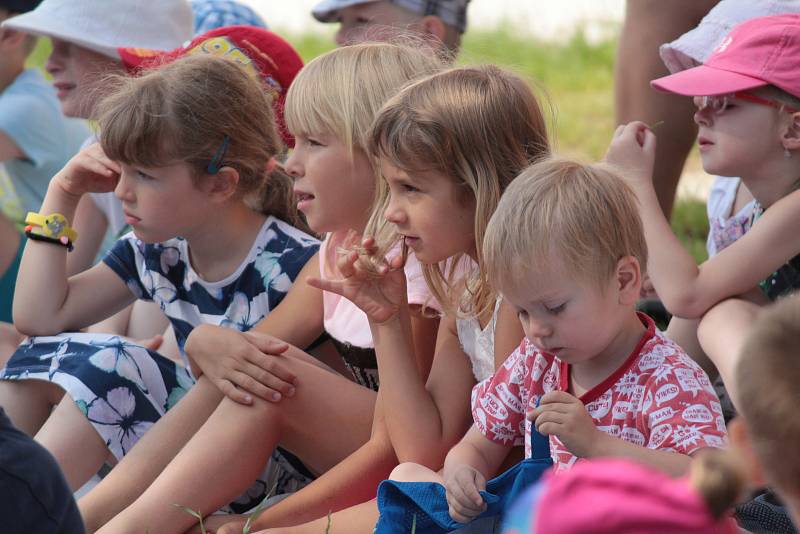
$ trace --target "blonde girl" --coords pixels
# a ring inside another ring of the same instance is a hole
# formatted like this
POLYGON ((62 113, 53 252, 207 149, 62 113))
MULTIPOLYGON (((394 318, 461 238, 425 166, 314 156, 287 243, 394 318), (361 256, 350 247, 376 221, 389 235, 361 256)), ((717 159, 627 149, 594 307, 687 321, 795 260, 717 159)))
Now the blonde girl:
MULTIPOLYGON (((316 239, 294 227, 301 223, 292 202, 290 177, 274 166, 274 157, 283 150, 264 87, 232 62, 202 56, 183 59, 138 79, 118 78, 115 94, 103 102, 99 123, 102 141, 81 151, 52 180, 39 217, 29 218, 32 225, 56 212, 70 221, 81 198, 89 192, 113 190, 122 202, 133 232, 120 240, 102 263, 79 275, 66 277, 67 244, 75 238, 44 241, 32 237, 23 257, 24 272, 18 284, 15 313, 17 327, 31 337, 81 329, 139 299, 154 301, 171 321, 180 347, 193 327, 206 321, 246 330, 276 307, 317 247, 316 239)), ((187 367, 116 337, 98 342, 88 334, 65 334, 57 337, 32 337, 19 348, 1 374, 0 400, 14 423, 39 440, 55 455, 73 489, 80 487, 110 455, 120 459, 159 417, 180 399, 194 381, 187 367)))
MULTIPOLYGON (((181 403, 168 413, 112 472, 79 503, 88 528, 105 532, 151 531, 183 532, 195 519, 170 503, 178 502, 206 514, 213 512, 248 490, 228 511, 244 512, 259 503, 266 492, 281 494, 297 490, 318 475, 325 474, 302 493, 300 500, 287 499, 283 514, 319 517, 333 507, 342 507, 365 500, 397 462, 381 428, 379 411, 371 433, 378 378, 367 317, 348 301, 304 284, 295 284, 281 305, 248 334, 207 326, 194 330, 186 345, 187 352, 204 375, 181 403), (326 329, 338 351, 330 365, 338 365, 345 377, 335 372, 293 347, 281 354, 275 337, 306 348, 326 329), (259 474, 266 475, 254 486, 250 486, 259 474), (284 450, 272 453, 279 443, 284 450), (338 491, 345 484, 349 492, 338 491)), ((406 46, 373 43, 333 51, 310 62, 295 79, 287 95, 285 115, 297 143, 284 168, 294 179, 294 192, 298 206, 315 232, 328 234, 319 253, 309 261, 298 277, 339 276, 335 269, 337 251, 350 231, 362 232, 373 208, 377 169, 366 153, 366 133, 381 105, 411 79, 437 71, 442 64, 432 56, 406 46)), ((433 334, 438 319, 417 313, 413 320, 420 367, 429 367, 433 351, 433 334)), ((413 260, 406 266, 409 278, 408 299, 417 308, 434 303, 413 260)))
MULTIPOLYGON (((428 285, 446 310, 438 331, 433 366, 426 381, 414 364, 413 338, 410 326, 411 311, 405 297, 402 256, 383 258, 384 243, 370 236, 339 259, 340 280, 311 279, 308 283, 351 299, 369 315, 382 381, 381 395, 388 433, 398 459, 440 469, 447 451, 462 437, 471 424, 469 403, 472 386, 492 374, 495 361, 502 361, 522 340, 521 327, 510 307, 498 303, 495 291, 486 282, 480 250, 485 228, 505 188, 528 164, 548 154, 547 131, 539 105, 529 86, 519 77, 493 66, 454 68, 413 83, 385 105, 372 129, 370 148, 379 159, 384 180, 381 203, 383 220, 374 220, 370 228, 378 237, 387 226, 393 230, 392 240, 399 240, 421 261, 428 285)), ((372 532, 377 518, 377 505, 372 501, 332 515, 331 524, 345 532, 372 532)), ((325 529, 327 517, 302 525, 267 530, 271 532, 319 532, 325 529)), ((281 525, 267 519, 256 524, 271 527, 281 525)))

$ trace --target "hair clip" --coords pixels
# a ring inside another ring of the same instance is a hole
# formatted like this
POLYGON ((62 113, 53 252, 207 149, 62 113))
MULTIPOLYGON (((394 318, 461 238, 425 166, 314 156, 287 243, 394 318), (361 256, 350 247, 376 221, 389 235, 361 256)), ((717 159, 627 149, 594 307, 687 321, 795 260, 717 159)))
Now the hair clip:
POLYGON ((226 134, 223 139, 222 143, 218 149, 211 160, 208 164, 206 169, 209 174, 214 174, 218 173, 221 167, 229 145, 230 141, 230 137, 226 134))

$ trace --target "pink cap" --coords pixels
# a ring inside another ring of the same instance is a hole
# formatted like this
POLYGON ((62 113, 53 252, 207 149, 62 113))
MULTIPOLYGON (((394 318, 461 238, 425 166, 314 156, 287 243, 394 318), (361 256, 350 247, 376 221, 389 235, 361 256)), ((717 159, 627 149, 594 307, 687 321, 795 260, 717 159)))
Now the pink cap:
POLYGON ((800 77, 797 72, 800 67, 800 14, 787 14, 774 16, 754 18, 736 26, 711 54, 703 65, 654 80, 650 83, 656 89, 688 96, 717 95, 749 90, 771 84, 795 96, 800 97, 800 77))
POLYGON ((735 534, 739 531, 733 518, 714 519, 702 497, 689 485, 687 478, 674 479, 661 472, 632 461, 613 459, 600 459, 578 462, 570 471, 550 476, 535 513, 534 533, 585 534, 735 534))

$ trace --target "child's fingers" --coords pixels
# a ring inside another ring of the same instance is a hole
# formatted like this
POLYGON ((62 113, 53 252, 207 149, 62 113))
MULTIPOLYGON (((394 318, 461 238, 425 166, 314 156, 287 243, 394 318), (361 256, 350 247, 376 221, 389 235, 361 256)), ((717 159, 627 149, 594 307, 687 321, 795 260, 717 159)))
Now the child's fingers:
POLYGON ((484 503, 482 498, 473 485, 471 489, 457 483, 451 485, 448 489, 447 493, 449 497, 448 501, 453 508, 459 511, 462 515, 469 516, 473 516, 478 514, 483 510, 484 503))
POLYGON ((357 271, 356 263, 358 260, 358 252, 350 250, 341 256, 337 262, 337 267, 340 273, 346 278, 353 277, 357 271))
POLYGON ((266 334, 251 331, 242 334, 260 351, 265 354, 276 355, 284 353, 288 349, 289 345, 287 343, 266 334))
POLYGON ((213 380, 218 389, 227 397, 240 404, 247 405, 252 405, 252 396, 243 390, 236 387, 233 383, 228 380, 221 379, 219 380, 213 380))
POLYGON ((306 283, 312 287, 325 291, 336 293, 342 295, 344 294, 344 286, 343 281, 323 279, 313 277, 306 278, 306 283))

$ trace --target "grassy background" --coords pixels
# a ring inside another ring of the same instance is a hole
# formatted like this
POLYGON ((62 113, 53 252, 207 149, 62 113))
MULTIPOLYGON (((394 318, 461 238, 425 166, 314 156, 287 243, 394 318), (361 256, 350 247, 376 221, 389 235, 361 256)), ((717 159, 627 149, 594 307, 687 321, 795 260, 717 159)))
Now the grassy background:
MULTIPOLYGON (((545 109, 550 111, 551 136, 557 152, 587 160, 595 160, 602 157, 613 132, 613 68, 617 43, 612 31, 607 39, 590 43, 579 30, 567 41, 559 43, 539 41, 529 37, 522 38, 509 29, 501 28, 494 30, 472 30, 466 34, 459 60, 462 64, 493 63, 513 69, 531 81, 537 88, 545 109)), ((694 199, 678 199, 673 214, 673 228, 699 262, 706 258, 704 244, 708 229, 704 202, 694 199)), ((332 33, 290 34, 285 37, 296 47, 305 62, 334 47, 332 33)), ((49 41, 43 38, 30 58, 30 65, 43 66, 50 49, 49 41)))

